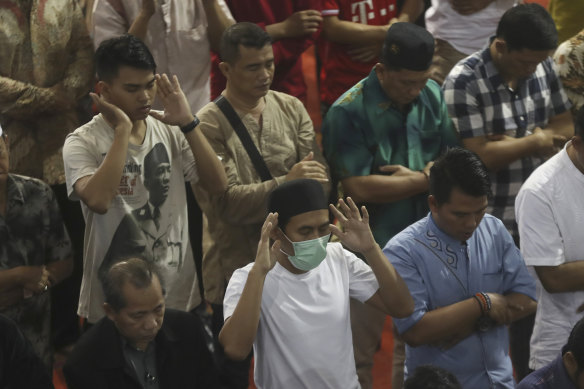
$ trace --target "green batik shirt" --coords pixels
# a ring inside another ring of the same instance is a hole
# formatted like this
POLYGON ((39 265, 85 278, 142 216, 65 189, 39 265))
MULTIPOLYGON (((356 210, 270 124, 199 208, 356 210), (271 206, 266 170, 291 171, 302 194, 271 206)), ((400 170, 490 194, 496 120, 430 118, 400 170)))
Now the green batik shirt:
MULTIPOLYGON (((435 159, 449 146, 459 145, 459 141, 448 114, 440 87, 435 81, 429 80, 417 99, 412 102, 407 113, 402 112, 390 102, 382 88, 373 69, 370 74, 346 92, 332 105, 325 118, 322 129, 324 153, 329 163, 334 182, 338 182, 347 177, 380 174, 379 167, 385 165, 401 165, 413 170, 421 171, 427 163, 435 159)), ((365 204, 370 214, 370 222, 374 236, 378 244, 382 247, 396 234, 428 213, 427 192, 397 202, 384 204, 365 204)))

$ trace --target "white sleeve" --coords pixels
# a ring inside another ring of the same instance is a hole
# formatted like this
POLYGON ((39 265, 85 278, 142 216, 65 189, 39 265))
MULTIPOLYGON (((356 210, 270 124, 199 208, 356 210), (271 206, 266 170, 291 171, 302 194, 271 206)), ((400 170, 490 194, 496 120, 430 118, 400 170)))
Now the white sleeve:
POLYGON ((92 33, 95 48, 99 47, 100 43, 108 39, 122 35, 128 31, 129 27, 129 23, 114 8, 108 0, 97 0, 93 8, 92 25, 93 29, 92 33))
POLYGON ((523 188, 519 193, 517 197, 515 206, 520 238, 520 249, 527 266, 557 266, 563 264, 565 261, 563 242, 550 202, 542 193, 535 192, 529 188, 523 188))
MULTIPOLYGON (((97 170, 100 163, 85 140, 75 132, 66 138, 63 148, 63 156, 66 180, 67 191, 68 195, 71 200, 80 200, 74 192, 73 188, 76 181, 83 177, 93 175, 97 170)), ((95 146, 92 150, 96 150, 95 146)))
POLYGON ((225 293, 223 304, 223 309, 224 321, 228 319, 233 313, 238 303, 247 280, 250 268, 248 265, 235 271, 229 281, 228 286, 225 293))
POLYGON ((348 267, 349 275, 349 296, 363 302, 365 302, 373 296, 379 288, 379 285, 376 277, 369 265, 368 265, 354 254, 342 248, 343 255, 348 267))

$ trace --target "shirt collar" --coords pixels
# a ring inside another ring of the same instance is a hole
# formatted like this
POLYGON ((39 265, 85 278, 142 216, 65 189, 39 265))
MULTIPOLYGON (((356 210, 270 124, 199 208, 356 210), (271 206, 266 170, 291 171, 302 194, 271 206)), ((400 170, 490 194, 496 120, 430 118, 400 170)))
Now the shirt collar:
POLYGON ((428 230, 432 232, 435 235, 441 240, 447 244, 449 244, 453 247, 465 246, 468 242, 462 242, 452 237, 439 228, 432 216, 431 211, 429 214, 427 226, 428 230))

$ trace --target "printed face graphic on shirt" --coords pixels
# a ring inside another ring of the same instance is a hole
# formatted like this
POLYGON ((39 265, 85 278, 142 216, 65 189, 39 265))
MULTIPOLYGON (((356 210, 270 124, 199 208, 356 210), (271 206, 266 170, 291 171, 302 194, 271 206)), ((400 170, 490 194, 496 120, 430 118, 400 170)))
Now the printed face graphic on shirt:
POLYGON ((155 207, 160 207, 165 201, 168 196, 170 187, 171 167, 167 151, 162 143, 157 143, 146 156, 144 159, 144 184, 149 192, 149 202, 155 207))

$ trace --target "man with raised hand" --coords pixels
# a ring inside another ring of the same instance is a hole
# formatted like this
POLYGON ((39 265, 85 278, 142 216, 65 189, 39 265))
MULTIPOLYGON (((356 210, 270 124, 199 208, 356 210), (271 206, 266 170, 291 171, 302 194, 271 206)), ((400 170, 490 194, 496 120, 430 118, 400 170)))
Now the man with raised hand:
POLYGON ((255 262, 237 270, 231 278, 224 301, 225 324, 219 337, 227 355, 236 359, 245 359, 253 346, 255 358, 255 383, 258 388, 360 388, 355 368, 351 333, 349 298, 353 297, 390 315, 403 318, 412 312, 412 299, 404 282, 384 256, 369 227, 369 216, 365 207, 358 209, 352 199, 340 200, 338 208, 330 204, 330 209, 343 226, 343 231, 329 223, 329 209, 324 191, 318 182, 310 179, 299 179, 282 184, 271 193, 268 203, 269 214, 263 225, 255 262), (363 255, 368 261, 369 266, 339 243, 329 243, 331 231, 348 248, 363 255), (275 241, 270 250, 269 237, 275 241))
POLYGON ((203 135, 176 78, 155 74, 156 65, 148 49, 142 41, 129 34, 102 42, 96 53, 96 66, 101 96, 91 95, 101 112, 90 122, 77 130, 67 138, 64 149, 68 193, 71 199, 80 200, 88 226, 84 246, 84 272, 78 313, 92 324, 103 316, 101 305, 104 299, 96 277, 108 250, 109 266, 127 255, 139 255, 151 259, 155 249, 144 236, 139 223, 132 215, 132 211, 144 205, 149 198, 144 167, 146 157, 154 148, 164 148, 168 158, 170 175, 163 191, 168 197, 160 207, 147 207, 144 211, 155 217, 160 213, 160 220, 172 221, 165 235, 165 244, 175 246, 179 259, 163 267, 163 273, 168 282, 167 303, 170 308, 189 310, 197 306, 201 301, 196 283, 195 270, 189 241, 184 181, 200 180, 202 186, 213 193, 222 193, 226 187, 225 174, 220 162, 203 135), (166 108, 164 112, 150 111, 156 92, 166 108), (131 231, 121 243, 115 236, 122 231, 131 231), (120 231, 121 220, 125 227, 120 231))

